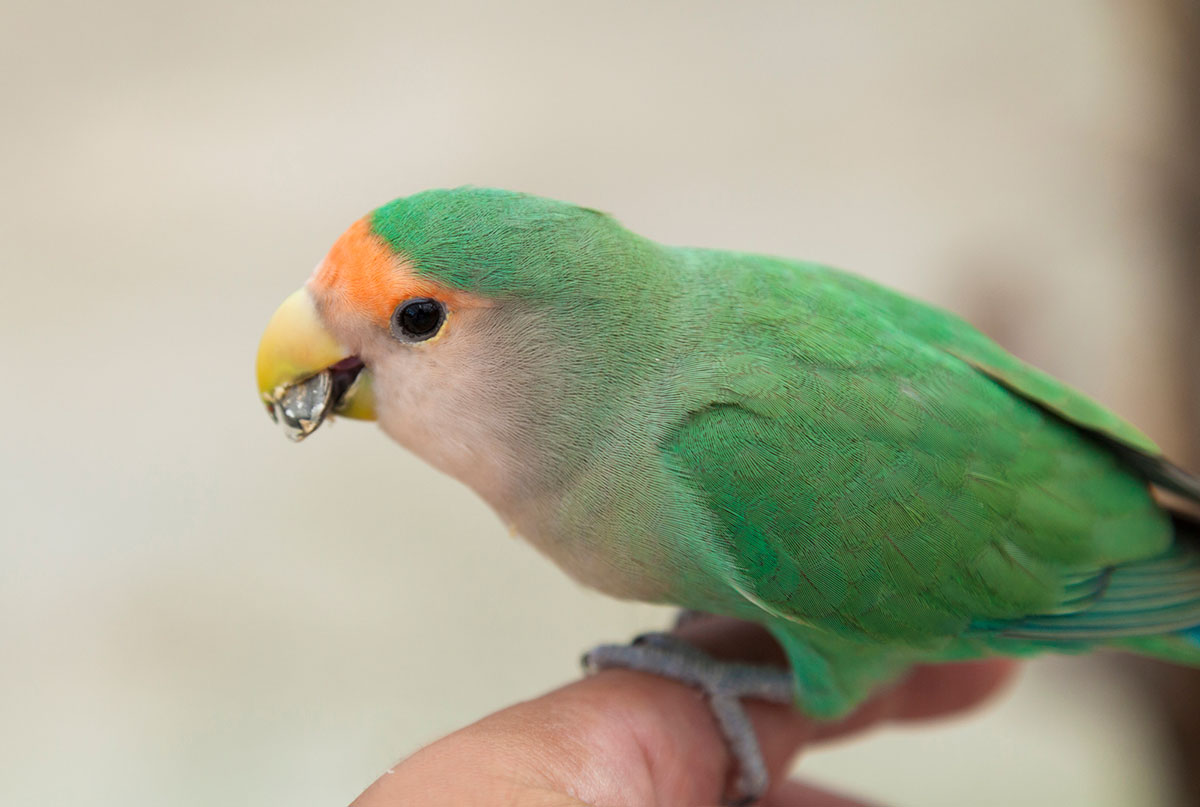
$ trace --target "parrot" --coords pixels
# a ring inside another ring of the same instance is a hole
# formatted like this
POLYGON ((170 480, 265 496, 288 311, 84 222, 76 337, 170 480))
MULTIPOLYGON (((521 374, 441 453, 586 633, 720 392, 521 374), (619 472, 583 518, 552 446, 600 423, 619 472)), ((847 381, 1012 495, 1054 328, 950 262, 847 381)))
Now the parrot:
POLYGON ((716 662, 669 634, 650 634, 647 641, 598 647, 589 657, 592 669, 621 666, 676 678, 705 690, 741 771, 735 803, 752 803, 768 785, 751 727, 736 702, 746 696, 786 702, 815 719, 839 719, 916 663, 1113 649, 1200 666, 1200 523, 1157 493, 1200 504, 1200 478, 1171 463, 1145 434, 1089 398, 1010 354, 961 318, 836 268, 757 254, 662 245, 631 232, 604 211, 518 192, 467 187, 426 191, 390 202, 349 226, 306 282, 272 315, 258 348, 256 372, 259 397, 290 438, 300 441, 333 416, 374 421, 399 444, 474 490, 510 527, 580 583, 610 595, 756 622, 780 643, 790 670, 716 662))

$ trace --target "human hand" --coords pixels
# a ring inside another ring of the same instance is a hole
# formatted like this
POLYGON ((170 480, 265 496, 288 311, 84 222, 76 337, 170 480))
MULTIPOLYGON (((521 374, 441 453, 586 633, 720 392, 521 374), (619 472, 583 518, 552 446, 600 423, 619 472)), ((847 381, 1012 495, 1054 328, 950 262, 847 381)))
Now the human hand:
MULTIPOLYGON (((681 684, 648 674, 611 669, 495 713, 420 750, 382 776, 355 801, 352 807, 398 807, 402 805, 461 807, 585 807, 589 805, 688 807, 719 804, 731 770, 731 759, 701 693, 681 684)), ((835 723, 817 723, 788 708, 751 700, 745 701, 775 785, 761 803, 762 807, 852 807, 865 803, 783 778, 793 757, 805 747, 856 734, 882 723, 918 721, 959 713, 983 701, 1011 677, 1015 665, 1005 660, 918 667, 898 685, 872 699, 848 718, 835 723)), ((677 632, 714 656, 758 663, 782 663, 782 653, 762 628, 728 619, 708 617, 689 622, 677 632)))

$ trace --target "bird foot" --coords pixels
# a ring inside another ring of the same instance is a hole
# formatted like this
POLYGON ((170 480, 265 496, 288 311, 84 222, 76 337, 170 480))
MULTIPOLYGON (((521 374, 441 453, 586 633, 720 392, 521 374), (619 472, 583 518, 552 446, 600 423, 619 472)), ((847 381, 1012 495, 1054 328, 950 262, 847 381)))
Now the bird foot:
POLYGON ((713 716, 738 769, 732 796, 723 803, 734 807, 743 807, 757 802, 765 793, 769 784, 768 772, 753 726, 741 703, 740 698, 753 698, 790 705, 793 700, 793 680, 789 669, 716 660, 679 637, 664 633, 648 633, 637 637, 628 645, 600 645, 583 656, 583 667, 589 674, 612 668, 627 669, 650 673, 701 689, 707 696, 713 716))

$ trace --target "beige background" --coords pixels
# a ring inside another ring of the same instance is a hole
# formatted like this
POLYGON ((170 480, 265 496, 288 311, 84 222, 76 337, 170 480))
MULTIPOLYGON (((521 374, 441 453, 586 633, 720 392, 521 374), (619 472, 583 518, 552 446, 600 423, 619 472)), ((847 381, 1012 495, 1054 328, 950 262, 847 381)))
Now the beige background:
MULTIPOLYGON (((544 3, 157 3, 4 3, 0 7, 0 256, 0 359, 7 376, 0 415, 0 804, 344 804, 396 758, 450 729, 572 677, 582 648, 663 622, 667 613, 582 592, 506 531, 465 489, 425 468, 367 425, 340 423, 299 448, 285 442, 256 403, 250 371, 260 328, 349 222, 381 202, 427 187, 468 183, 517 188, 598 206, 658 240, 782 253, 833 262, 969 314, 1018 351, 1131 416, 1170 447, 1179 417, 1161 384, 1180 323, 1170 317, 1161 183, 1174 147, 1171 31, 1155 22, 1154 5, 1066 2, 544 3)), ((1039 661, 1002 703, 966 723, 892 732, 806 757, 802 771, 893 805, 1163 805, 1169 795, 1147 711, 1101 661, 1039 661)))

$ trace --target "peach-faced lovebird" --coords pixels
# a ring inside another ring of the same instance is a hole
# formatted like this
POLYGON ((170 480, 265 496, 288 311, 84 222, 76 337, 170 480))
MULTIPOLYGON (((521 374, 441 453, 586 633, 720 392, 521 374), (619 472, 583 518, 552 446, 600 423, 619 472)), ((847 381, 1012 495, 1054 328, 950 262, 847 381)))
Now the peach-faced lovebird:
POLYGON ((1198 525, 1155 501, 1152 485, 1200 502, 1200 479, 1171 464, 1145 435, 1091 400, 1017 359, 953 315, 825 266, 751 254, 663 246, 632 233, 597 210, 518 193, 468 188, 427 192, 390 202, 349 227, 308 281, 272 317, 258 351, 259 396, 294 440, 309 434, 331 415, 377 420, 390 437, 477 491, 506 522, 580 582, 613 595, 746 619, 764 625, 783 646, 791 671, 719 663, 667 635, 593 650, 590 667, 625 666, 674 677, 705 690, 740 765, 740 795, 752 800, 766 785, 762 762, 738 697, 788 700, 817 719, 839 717, 914 663, 1112 647, 1188 664, 1200 664, 1200 552, 1185 539, 1198 525))

